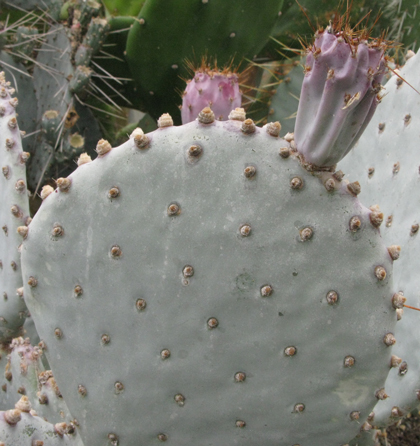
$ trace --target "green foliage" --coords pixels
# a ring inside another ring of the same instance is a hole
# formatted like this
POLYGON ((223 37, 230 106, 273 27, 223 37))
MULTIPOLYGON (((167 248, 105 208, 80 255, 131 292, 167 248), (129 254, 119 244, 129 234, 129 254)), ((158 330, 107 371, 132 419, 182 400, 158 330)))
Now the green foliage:
POLYGON ((109 13, 113 16, 137 16, 146 0, 102 0, 102 1, 106 8, 109 13))

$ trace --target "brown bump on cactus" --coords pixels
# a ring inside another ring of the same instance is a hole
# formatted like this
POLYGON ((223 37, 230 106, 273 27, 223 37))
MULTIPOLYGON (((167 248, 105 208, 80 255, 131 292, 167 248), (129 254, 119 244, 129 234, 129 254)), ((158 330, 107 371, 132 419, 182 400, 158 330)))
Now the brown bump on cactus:
POLYGON ((352 411, 350 414, 350 419, 355 421, 359 420, 360 416, 360 411, 352 411))
POLYGON ((261 297, 267 297, 271 296, 273 292, 273 288, 269 285, 265 285, 261 287, 260 290, 261 297))
POLYGON ((18 180, 15 184, 15 188, 17 192, 21 193, 25 191, 26 189, 26 185, 24 181, 22 180, 18 180))
POLYGON ((333 178, 330 178, 325 181, 324 186, 328 192, 330 192, 334 191, 336 186, 335 182, 333 178))
POLYGON ((63 333, 61 329, 60 328, 56 328, 54 331, 54 334, 57 339, 61 339, 63 335, 63 333))
POLYGON ((246 374, 243 372, 236 372, 234 376, 234 381, 239 383, 240 382, 244 382, 246 379, 246 374))
POLYGON ((32 288, 36 287, 38 285, 38 281, 34 276, 30 276, 28 279, 28 285, 32 288))
POLYGON ((82 395, 80 396, 85 397, 87 394, 87 390, 85 386, 79 384, 78 387, 78 391, 79 395, 82 395))
POLYGON ((396 162, 393 166, 392 172, 394 175, 398 173, 399 173, 400 169, 400 163, 398 162, 396 162))
POLYGON ((387 218, 385 225, 387 227, 391 227, 392 225, 393 220, 393 216, 391 215, 390 214, 387 218))
POLYGON ((397 321, 401 320, 403 315, 403 311, 404 313, 403 309, 397 309, 396 311, 397 321))
POLYGON ((230 120, 245 121, 246 117, 246 114, 244 109, 242 108, 236 108, 230 112, 228 116, 229 121, 230 120))
POLYGON ((147 304, 145 300, 143 299, 137 299, 136 303, 136 307, 138 311, 144 311, 146 308, 147 304))
POLYGON ((170 216, 176 216, 180 214, 181 213, 181 209, 179 205, 176 203, 172 203, 168 206, 167 210, 167 214, 170 216))
POLYGON ((270 135, 274 137, 278 137, 280 133, 281 129, 281 125, 279 121, 275 121, 277 122, 271 122, 265 125, 266 132, 270 135))
POLYGON ((240 227, 239 231, 242 237, 248 237, 251 233, 251 226, 247 224, 245 224, 240 227))
POLYGON ((29 413, 32 407, 31 408, 31 404, 27 396, 22 396, 19 401, 15 404, 15 409, 17 409, 21 411, 22 412, 29 413))
POLYGON ((419 224, 414 224, 411 226, 410 235, 412 236, 416 234, 419 230, 419 224))
POLYGON ((185 405, 185 398, 182 394, 178 393, 180 394, 176 394, 174 397, 175 402, 181 407, 185 405))
POLYGON ((198 121, 202 124, 210 124, 214 122, 215 120, 215 116, 213 112, 209 107, 205 107, 198 115, 198 121))
POLYGON ((11 268, 15 271, 17 270, 17 265, 15 261, 11 261, 10 266, 11 264, 11 268))
POLYGON ((251 134, 255 133, 256 129, 256 128, 255 124, 253 120, 248 118, 242 123, 241 127, 241 131, 245 134, 251 134))
POLYGON ((55 223, 51 232, 51 235, 55 237, 60 237, 64 235, 64 230, 62 226, 56 223, 56 225, 55 223))
POLYGON ((407 362, 403 361, 400 365, 399 368, 399 372, 397 373, 401 376, 403 376, 407 373, 408 369, 408 365, 407 362))
POLYGON ((161 433, 157 435, 158 440, 162 442, 166 442, 168 440, 168 436, 166 434, 162 433, 161 433))
POLYGON ((293 177, 290 181, 290 187, 293 189, 297 190, 302 189, 304 183, 302 179, 299 177, 293 177))
POLYGON ((235 426, 239 428, 242 428, 246 427, 246 422, 242 420, 238 420, 235 422, 235 426))
POLYGON ((5 98, 8 96, 8 92, 7 92, 6 88, 2 87, 0 90, 0 97, 5 98))
POLYGON ((8 229, 7 225, 4 225, 3 227, 2 225, 2 229, 5 235, 7 236, 8 234, 8 229))
POLYGON ((379 227, 382 224, 384 216, 382 212, 380 210, 378 205, 374 205, 369 208, 371 211, 369 218, 370 217, 371 224, 375 227, 379 227))
POLYGON ((92 161, 91 157, 86 153, 82 153, 79 157, 77 163, 78 167, 80 167, 80 166, 88 163, 92 161))
POLYGON ((110 336, 107 334, 103 334, 101 337, 101 343, 104 345, 106 345, 110 343, 110 336))
POLYGON ((9 102, 10 105, 14 108, 16 108, 18 105, 18 99, 16 98, 12 98, 9 102))
POLYGON ((326 298, 327 302, 329 305, 333 305, 337 303, 339 298, 338 294, 336 291, 332 290, 326 294, 326 298))
POLYGON ((13 205, 10 210, 11 210, 12 215, 17 218, 22 218, 23 214, 21 210, 18 205, 13 205))
POLYGON ((158 127, 161 128, 169 127, 173 126, 173 120, 169 113, 163 113, 159 118, 157 122, 158 127))
POLYGON ((97 142, 96 149, 95 149, 99 157, 101 157, 105 155, 112 150, 112 146, 111 145, 107 140, 103 139, 102 139, 97 142))
POLYGON ((83 290, 81 286, 80 285, 76 285, 74 288, 74 295, 75 297, 79 297, 83 294, 83 290))
POLYGON ((361 187, 359 182, 357 180, 356 182, 350 183, 347 186, 348 191, 354 196, 357 196, 361 191, 361 187))
POLYGON ((368 415, 367 420, 369 422, 373 422, 375 417, 375 413, 373 411, 368 415))
POLYGON ((122 251, 120 247, 117 245, 115 245, 111 247, 110 253, 111 257, 115 259, 119 259, 122 255, 122 251))
POLYGON ((359 216, 354 216, 350 219, 349 224, 349 228, 351 232, 357 232, 361 227, 362 222, 359 216))
POLYGON ((378 129, 379 133, 382 133, 384 131, 385 127, 385 123, 381 122, 383 123, 379 123, 378 125, 378 129))
POLYGON ((193 144, 195 145, 191 145, 188 150, 188 157, 195 159, 199 158, 202 155, 203 151, 203 150, 201 146, 197 144, 193 144))
POLYGON ((9 150, 13 148, 15 144, 15 141, 12 139, 6 138, 5 145, 7 150, 9 150))
POLYGON ((404 125, 407 126, 410 124, 411 120, 411 116, 410 114, 406 114, 404 117, 404 125))
POLYGON ((346 368, 350 368, 354 366, 355 364, 355 358, 353 356, 349 355, 344 358, 344 367, 346 368))
POLYGON ((285 140, 290 143, 290 142, 294 140, 294 133, 292 133, 288 132, 284 137, 284 141, 285 140))
POLYGON ((10 170, 9 166, 3 166, 2 168, 2 172, 5 178, 7 179, 9 178, 10 170))
POLYGON ((313 231, 310 227, 306 227, 299 231, 300 235, 300 240, 303 242, 307 241, 311 239, 313 235, 313 231))
POLYGON ((17 229, 17 233, 24 239, 28 238, 27 237, 29 228, 26 226, 19 226, 17 229))
POLYGON ((115 393, 118 394, 122 393, 124 390, 124 386, 121 382, 117 381, 114 385, 115 393))
POLYGON ((119 438, 116 434, 112 433, 109 433, 108 436, 108 438, 110 442, 111 446, 118 446, 119 442, 119 438))
POLYGON ((250 179, 254 177, 256 174, 256 168, 253 166, 247 166, 244 170, 244 174, 246 178, 250 179))
POLYGON ((391 410, 391 417, 396 418, 400 418, 404 416, 404 414, 402 410, 397 406, 393 406, 391 410))
POLYGON ((14 426, 15 425, 21 420, 21 411, 18 409, 10 409, 12 410, 8 410, 3 413, 5 421, 10 425, 14 426))
POLYGON ((279 154, 280 156, 285 159, 289 157, 290 155, 290 149, 287 147, 282 147, 281 149, 280 147, 279 154))
POLYGON ((394 259, 394 261, 399 259, 401 251, 401 247, 398 245, 391 245, 391 246, 387 248, 390 256, 393 261, 394 259))
POLYGON ((213 329, 218 327, 219 323, 218 319, 214 317, 210 317, 207 322, 207 326, 209 329, 213 329))
POLYGON ((420 389, 418 389, 414 392, 416 392, 416 396, 419 401, 420 399, 420 389))
POLYGON ((376 170, 372 167, 371 166, 368 170, 368 176, 370 179, 373 175, 375 171, 376 170))
POLYGON ((337 171, 333 174, 333 176, 338 182, 341 182, 345 175, 341 170, 337 171))
POLYGON ((12 373, 8 370, 6 370, 4 374, 5 379, 10 382, 12 381, 13 377, 12 373))
POLYGON ((147 135, 144 135, 143 131, 139 128, 136 128, 131 135, 133 138, 135 146, 139 149, 144 149, 148 148, 150 141, 147 135))
POLYGON ((48 396, 46 394, 42 394, 38 392, 37 397, 38 395, 38 400, 40 404, 44 405, 48 404, 49 400, 48 402, 48 396))
POLYGON ((389 397, 386 393, 384 388, 381 388, 375 392, 375 397, 379 400, 384 400, 389 397))
POLYGON ((296 347, 292 346, 289 346, 284 349, 284 354, 289 357, 295 356, 297 352, 297 351, 296 347))
POLYGON ((120 191, 118 187, 112 187, 108 192, 108 198, 112 199, 116 198, 120 195, 120 191))
POLYGON ((68 433, 68 427, 67 423, 63 422, 62 423, 58 423, 54 424, 54 432, 60 436, 61 437, 68 433))
POLYGON ((389 347, 390 346, 394 345, 396 342, 396 340, 393 334, 394 333, 388 333, 383 337, 383 341, 385 345, 389 347))
POLYGON ((183 273, 184 278, 192 277, 194 274, 194 268, 190 265, 186 265, 183 269, 182 273, 183 273))
POLYGON ((390 367, 393 368, 400 367, 398 366, 402 363, 402 359, 395 355, 393 355, 391 356, 390 367))
POLYGON ((17 121, 15 117, 12 117, 8 122, 8 127, 12 130, 16 129, 17 127, 17 121))
POLYGON ((401 309, 404 307, 404 303, 405 303, 407 299, 403 296, 402 292, 397 292, 399 293, 395 293, 392 298, 392 306, 396 309, 401 309))
POLYGON ((8 296, 6 292, 3 292, 3 297, 6 302, 8 300, 8 296))
POLYGON ((169 358, 171 355, 171 353, 169 349, 163 349, 160 353, 161 359, 165 360, 169 358))
POLYGON ((58 189, 62 192, 68 192, 71 186, 71 179, 69 178, 60 178, 56 180, 56 182, 58 189))
POLYGON ((54 190, 50 185, 46 185, 45 187, 44 185, 41 191, 40 196, 42 200, 46 199, 54 190))
POLYGON ((295 413, 302 413, 305 409, 305 405, 302 403, 299 403, 295 404, 293 411, 295 413))
POLYGON ((7 391, 7 384, 3 384, 1 387, 2 391, 5 392, 7 391))
POLYGON ((370 425, 367 421, 363 423, 360 429, 360 431, 365 432, 367 432, 373 429, 372 425, 371 424, 370 425))
POLYGON ((374 272, 375 275, 378 280, 381 281, 385 280, 387 274, 385 269, 384 267, 380 265, 375 267, 374 272))

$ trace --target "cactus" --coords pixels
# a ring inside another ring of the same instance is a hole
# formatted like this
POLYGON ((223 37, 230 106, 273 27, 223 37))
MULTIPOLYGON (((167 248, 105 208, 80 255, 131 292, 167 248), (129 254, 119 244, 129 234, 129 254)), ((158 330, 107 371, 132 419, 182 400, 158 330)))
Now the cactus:
POLYGON ((182 123, 185 124, 194 120, 202 109, 206 107, 210 107, 218 120, 227 120, 230 112, 236 108, 241 107, 241 93, 239 87, 239 82, 237 74, 228 70, 211 69, 204 59, 201 66, 194 71, 193 78, 187 81, 187 86, 184 92, 181 111, 182 123))
MULTIPOLYGON (((418 227, 419 221, 417 213, 419 170, 420 160, 417 147, 417 133, 419 116, 419 96, 420 84, 418 80, 418 74, 420 67, 420 54, 409 59, 399 75, 394 75, 385 86, 386 96, 359 144, 354 148, 340 165, 354 178, 356 172, 362 187, 361 197, 367 205, 379 205, 384 217, 382 236, 386 242, 393 238, 402 248, 400 259, 395 265, 396 289, 403 293, 394 303, 402 315, 405 297, 407 305, 419 307, 418 290, 420 285, 417 272, 418 242, 418 227)), ((418 354, 412 354, 420 348, 418 336, 418 312, 405 309, 402 319, 397 323, 396 336, 403 341, 395 348, 394 367, 390 371, 386 384, 391 398, 375 407, 375 426, 384 427, 396 421, 420 405, 419 398, 420 381, 419 376, 420 365, 418 354)))
POLYGON ((0 446, 6 446, 10 445, 17 446, 26 446, 30 440, 32 446, 84 446, 75 432, 75 427, 73 424, 59 423, 53 424, 46 421, 38 415, 31 407, 30 401, 23 395, 20 400, 16 403, 15 408, 4 411, 0 411, 0 446))
POLYGON ((29 208, 26 184, 25 164, 29 155, 22 151, 21 137, 16 117, 17 98, 11 97, 14 91, 6 81, 3 73, 0 73, 0 163, 2 171, 1 178, 1 194, 0 219, 2 230, 0 235, 2 239, 0 245, 0 342, 4 343, 21 334, 27 311, 20 290, 23 286, 21 271, 19 247, 26 234, 26 226, 29 222, 29 208))
POLYGON ((355 418, 366 417, 379 397, 384 399, 383 381, 388 373, 395 315, 392 305, 392 260, 370 218, 372 214, 354 197, 354 187, 342 181, 338 172, 313 176, 300 166, 292 144, 278 138, 279 125, 273 123, 259 130, 251 120, 218 122, 209 108, 202 110, 197 121, 174 128, 168 115, 160 119, 161 127, 147 136, 137 129, 128 142, 114 149, 104 140, 97 145, 98 159, 81 165, 70 177, 58 180, 59 189, 49 194, 32 222, 23 247, 25 298, 47 347, 47 355, 70 411, 80 422, 80 434, 87 445, 101 445, 110 434, 118 436, 122 444, 170 439, 174 445, 206 442, 253 444, 258 441, 268 445, 311 442, 312 446, 346 441, 360 430, 355 418), (80 315, 96 314, 87 323, 80 315), (128 339, 142 340, 134 349, 128 339), (337 420, 333 430, 329 423, 332 416, 337 420), (143 201, 136 198, 140 189, 143 201), (328 327, 328 336, 320 334, 328 327), (118 363, 109 360, 117 355, 118 363))

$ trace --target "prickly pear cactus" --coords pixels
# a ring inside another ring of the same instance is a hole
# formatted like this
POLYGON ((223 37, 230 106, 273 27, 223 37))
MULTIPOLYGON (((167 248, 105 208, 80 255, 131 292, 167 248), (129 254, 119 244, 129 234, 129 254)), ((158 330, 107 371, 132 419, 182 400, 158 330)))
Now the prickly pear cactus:
POLYGON ((24 395, 16 404, 14 409, 10 409, 6 411, 0 411, 0 446, 24 446, 29 445, 28 440, 32 446, 67 446, 71 445, 76 446, 83 446, 79 436, 77 434, 74 424, 59 423, 53 424, 46 421, 35 412, 31 407, 30 401, 24 395))
POLYGON ((419 176, 420 157, 418 152, 420 115, 420 84, 418 78, 420 67, 420 54, 408 60, 398 76, 394 75, 385 86, 385 95, 382 103, 360 142, 340 165, 353 178, 358 178, 362 187, 361 197, 367 205, 378 205, 384 216, 384 223, 381 230, 385 242, 392 240, 401 246, 401 255, 395 266, 396 289, 402 293, 394 303, 402 319, 397 322, 396 336, 400 342, 395 346, 393 367, 385 384, 391 398, 375 406, 375 424, 382 427, 396 421, 420 404, 420 356, 414 352, 419 352, 419 312, 403 308, 404 303, 419 308, 420 302, 418 291, 420 286, 418 271, 419 229, 420 218, 418 208, 419 198, 419 176))
POLYGON ((82 440, 89 445, 145 443, 244 445, 343 444, 359 431, 358 419, 366 418, 377 401, 386 397, 383 384, 389 370, 396 318, 392 302, 392 259, 371 219, 373 212, 362 206, 355 195, 356 186, 344 182, 340 173, 309 174, 299 163, 294 143, 279 139, 279 123, 272 123, 261 129, 238 112, 234 121, 218 122, 210 109, 206 107, 195 121, 180 127, 172 126, 169 114, 160 119, 160 128, 146 136, 139 128, 126 143, 114 149, 105 141, 98 142, 96 160, 82 156, 77 170, 67 178, 60 178, 57 190, 43 189, 44 202, 31 224, 23 249, 25 297, 35 321, 59 386, 73 416, 79 421, 82 440))
POLYGON ((22 151, 21 137, 18 125, 16 111, 18 100, 11 97, 14 91, 5 80, 4 73, 0 73, 0 163, 2 171, 0 178, 0 224, 1 228, 0 259, 0 342, 3 343, 20 334, 25 320, 27 310, 21 294, 19 290, 22 286, 22 275, 21 271, 19 247, 26 234, 26 225, 29 221, 29 209, 26 182, 25 164, 29 154, 22 151))

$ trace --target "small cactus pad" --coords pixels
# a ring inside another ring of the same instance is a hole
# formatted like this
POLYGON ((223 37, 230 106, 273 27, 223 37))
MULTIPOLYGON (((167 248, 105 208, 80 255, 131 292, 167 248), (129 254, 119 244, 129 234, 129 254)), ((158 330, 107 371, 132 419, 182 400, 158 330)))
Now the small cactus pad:
POLYGON ((369 122, 380 100, 377 96, 381 89, 380 83, 385 71, 384 51, 387 46, 379 39, 368 40, 367 32, 354 33, 347 25, 343 31, 336 31, 334 23, 325 29, 317 32, 314 43, 308 48, 304 77, 296 120, 295 132, 297 148, 307 162, 321 167, 334 165, 345 156, 361 135, 369 122))
POLYGON ((181 111, 182 121, 183 124, 193 121, 201 110, 206 107, 210 107, 213 111, 217 120, 227 120, 230 112, 236 108, 241 107, 241 93, 239 89, 238 78, 237 74, 230 72, 223 72, 216 70, 210 70, 206 66, 194 73, 194 77, 189 81, 183 95, 183 99, 181 111))
POLYGON ((2 171, 0 175, 0 307, 0 342, 5 342, 15 336, 19 335, 25 320, 27 310, 22 296, 18 294, 17 290, 22 287, 19 246, 26 235, 29 218, 29 208, 26 182, 25 163, 29 155, 22 151, 21 137, 18 125, 16 112, 17 100, 10 95, 14 92, 5 80, 4 73, 0 73, 0 163, 2 171))
POLYGON ((361 186, 360 199, 369 206, 377 204, 383 219, 381 229, 382 236, 392 255, 400 258, 395 261, 394 270, 395 287, 400 293, 392 299, 398 315, 403 318, 398 321, 395 336, 399 340, 392 352, 400 359, 394 361, 385 386, 391 397, 385 401, 380 401, 374 409, 376 425, 383 426, 397 421, 403 416, 420 405, 420 357, 418 353, 420 346, 420 313, 403 307, 403 303, 415 307, 420 308, 419 291, 420 287, 419 264, 420 236, 419 228, 420 218, 419 204, 420 160, 419 144, 420 108, 419 83, 420 53, 409 59, 398 75, 392 76, 385 86, 385 96, 382 103, 362 138, 340 165, 350 176, 359 179, 361 186))
POLYGON ((76 431, 76 427, 72 424, 60 423, 53 424, 46 421, 33 410, 29 401, 24 395, 16 404, 14 409, 10 409, 5 411, 0 411, 0 446, 84 446, 76 431))
POLYGON ((250 119, 221 121, 210 120, 211 110, 205 110, 197 120, 182 126, 162 127, 146 135, 138 128, 127 142, 78 167, 62 187, 47 195, 33 221, 23 247, 25 297, 42 339, 47 343, 46 354, 71 413, 79 421, 81 438, 88 446, 101 446, 115 440, 121 446, 164 442, 176 446, 198 444, 270 446, 345 444, 361 427, 349 415, 357 410, 366 419, 375 403, 389 370, 391 351, 389 345, 396 321, 393 305, 392 260, 375 226, 370 223, 370 213, 348 189, 340 173, 311 174, 301 167, 290 143, 277 137, 276 124, 258 129, 250 119), (290 149, 288 158, 279 155, 283 147, 290 149))

